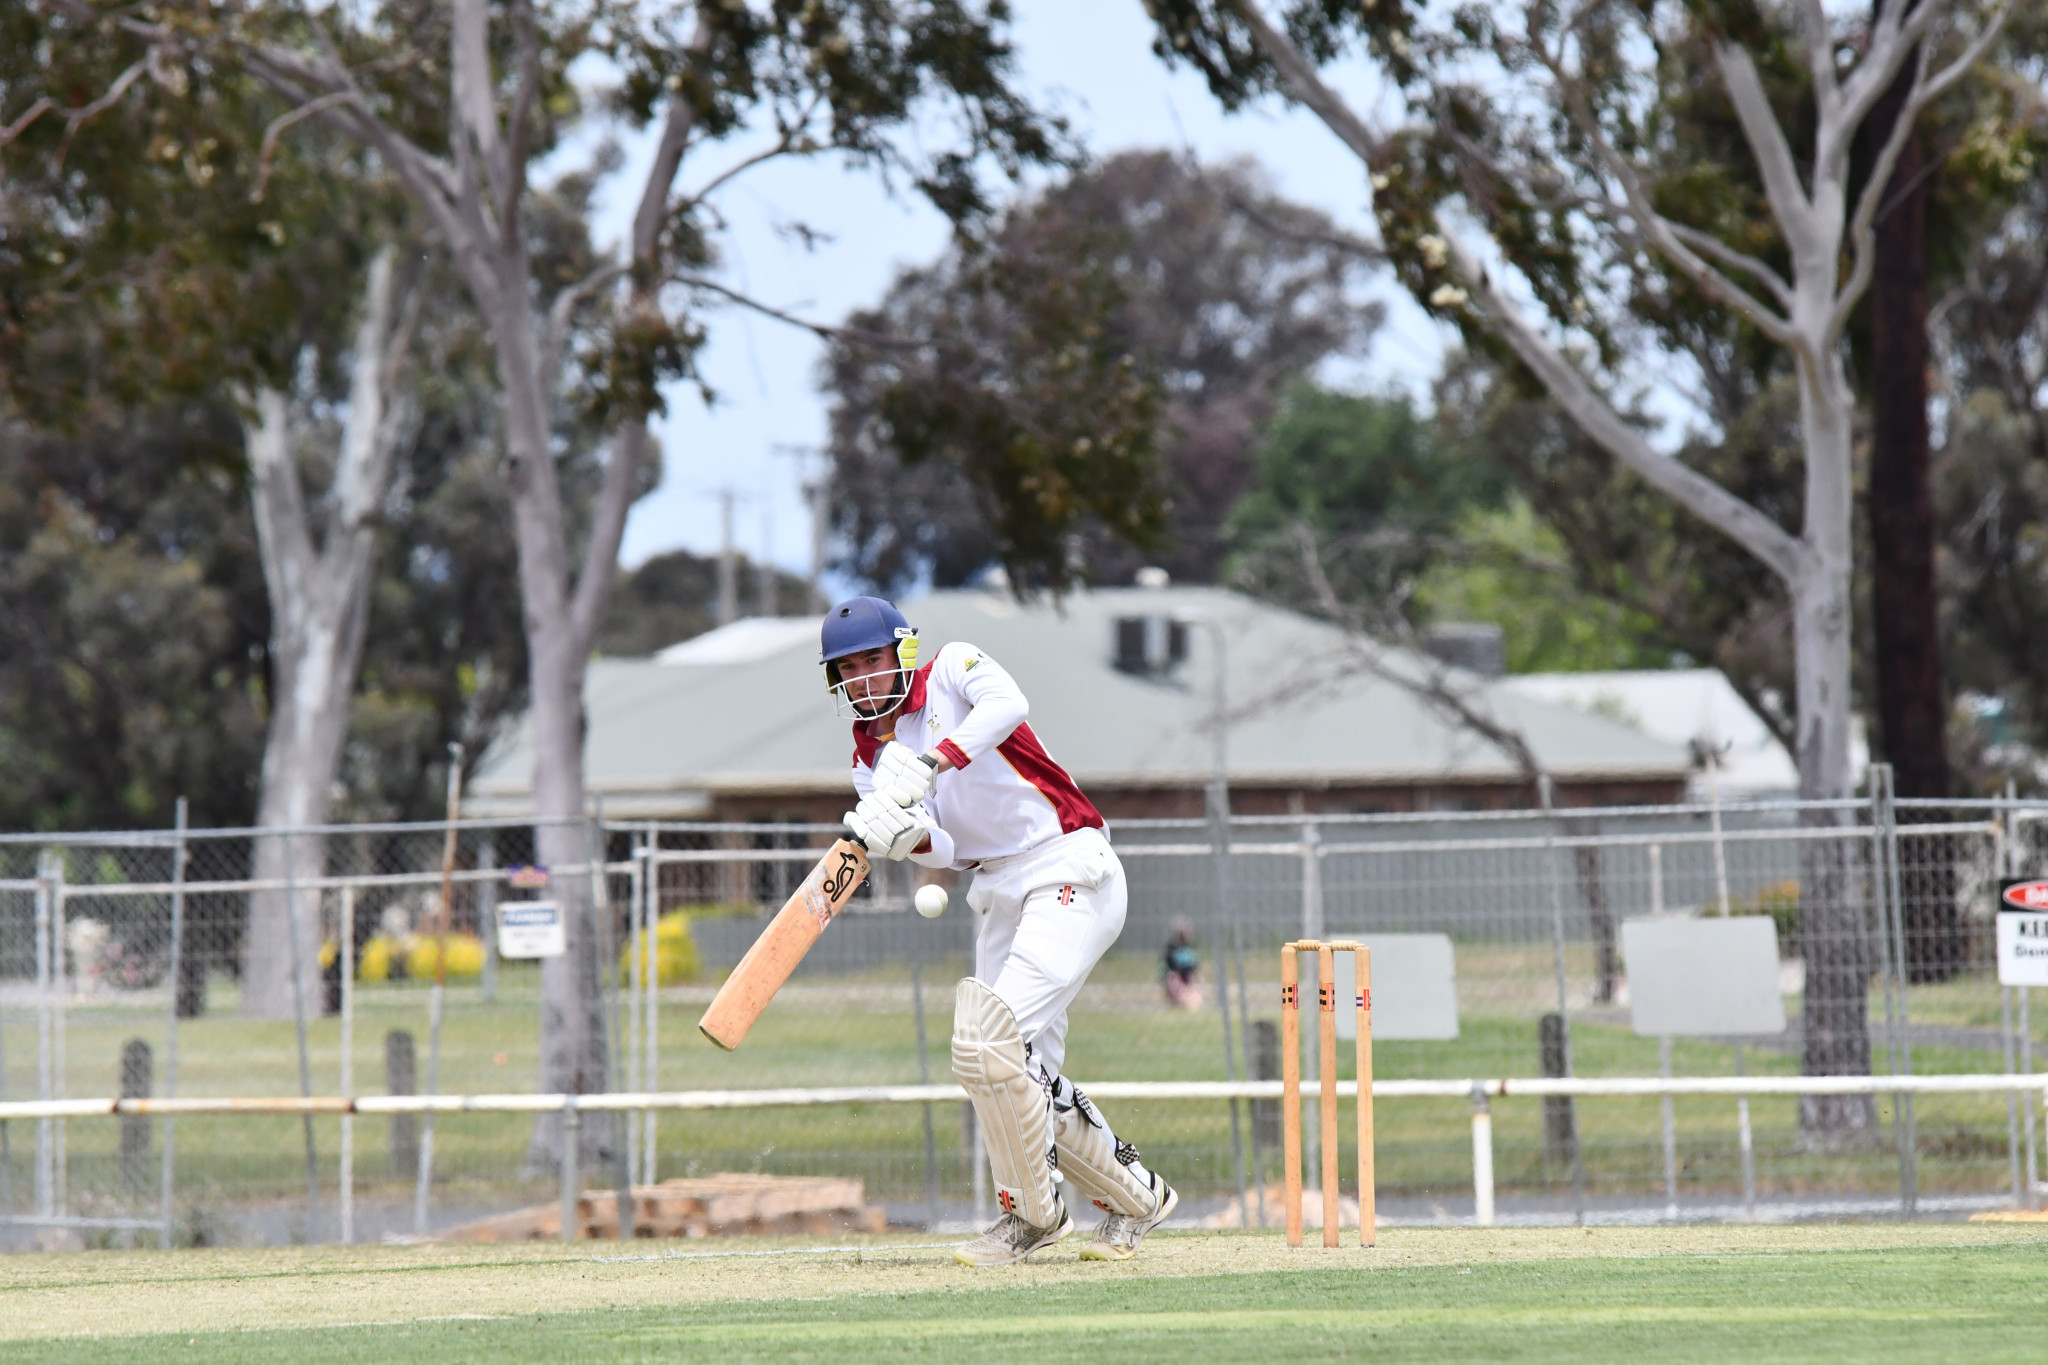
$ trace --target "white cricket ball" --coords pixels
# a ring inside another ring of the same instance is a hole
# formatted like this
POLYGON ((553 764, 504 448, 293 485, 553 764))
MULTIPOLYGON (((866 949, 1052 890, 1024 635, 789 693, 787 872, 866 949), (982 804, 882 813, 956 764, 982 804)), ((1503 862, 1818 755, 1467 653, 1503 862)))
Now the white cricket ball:
POLYGON ((944 887, 934 884, 929 884, 919 888, 915 894, 914 905, 919 914, 928 919, 934 919, 940 916, 947 908, 949 901, 948 894, 944 887))

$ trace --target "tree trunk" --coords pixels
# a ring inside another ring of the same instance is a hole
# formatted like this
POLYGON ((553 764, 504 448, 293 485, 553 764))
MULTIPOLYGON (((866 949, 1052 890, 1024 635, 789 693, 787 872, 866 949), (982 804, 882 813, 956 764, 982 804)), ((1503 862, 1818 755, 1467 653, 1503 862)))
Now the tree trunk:
MULTIPOLYGON (((1809 803, 1838 800, 1852 794, 1850 742, 1852 483, 1849 475, 1854 395, 1838 359, 1815 371, 1801 368, 1802 424, 1806 451, 1805 564, 1792 585, 1801 795, 1809 803)), ((1810 839, 1801 843, 1801 948, 1805 961, 1802 1075, 1869 1075, 1868 986, 1872 964, 1866 945, 1863 879, 1853 877, 1848 837, 1810 839)), ((1876 1125, 1875 1106, 1870 1096, 1804 1096, 1801 1102, 1801 1128, 1807 1142, 1827 1149, 1855 1142, 1876 1125)), ((1834 829, 1845 824, 1842 811, 1807 810, 1801 824, 1810 829, 1834 829)))
MULTIPOLYGON (((547 866, 583 865, 603 851, 589 824, 583 770, 583 691, 589 651, 588 630, 572 607, 559 487, 550 453, 546 374, 532 311, 525 304, 528 266, 522 251, 508 250, 500 257, 507 308, 494 320, 494 341, 505 394, 508 479, 512 498, 529 666, 535 757, 533 782, 536 850, 547 866)), ((551 884, 564 916, 566 952, 541 964, 541 1092, 599 1093, 609 1080, 601 951, 608 937, 598 920, 589 876, 570 875, 551 884)), ((619 1153, 614 1115, 593 1112, 580 1119, 579 1163, 596 1170, 619 1153)), ((560 1168, 561 1117, 550 1112, 536 1122, 524 1166, 532 1174, 560 1168)), ((583 573, 609 576, 616 558, 588 556, 583 573)), ((612 459, 636 459, 640 449, 623 433, 612 459)), ((605 586, 579 583, 578 601, 591 589, 605 586)))
MULTIPOLYGON (((1924 136, 1916 132, 1906 144, 1887 186, 1875 229, 1875 259, 1869 307, 1869 378, 1873 425, 1867 506, 1872 538, 1872 598, 1879 741, 1901 797, 1943 798, 1951 794, 1946 738, 1947 713, 1935 577, 1935 519, 1931 487, 1928 414, 1927 217, 1930 170, 1924 136)), ((1899 861, 1907 975, 1913 981, 1945 980, 1961 969, 1966 946, 1947 841, 1901 834, 1899 861)), ((1866 166, 1893 130, 1910 86, 1910 71, 1895 81, 1865 123, 1859 139, 1866 166)))
MULTIPOLYGON (((316 549, 298 469, 289 401, 273 389, 254 394, 245 430, 256 524, 272 615, 270 716, 258 806, 258 826, 271 830, 327 823, 366 629, 374 566, 376 511, 388 487, 395 450, 410 411, 391 392, 407 338, 393 335, 393 253, 387 249, 374 260, 365 287, 363 317, 354 348, 351 389, 323 539, 316 549)), ((302 1000, 309 1015, 321 1012, 317 962, 320 892, 272 888, 252 893, 242 972, 243 1011, 257 1017, 290 1018, 302 1000), (295 991, 291 967, 296 959, 300 977, 295 991)), ((311 835, 274 835, 256 838, 255 875, 259 881, 308 881, 324 872, 324 840, 311 835)))

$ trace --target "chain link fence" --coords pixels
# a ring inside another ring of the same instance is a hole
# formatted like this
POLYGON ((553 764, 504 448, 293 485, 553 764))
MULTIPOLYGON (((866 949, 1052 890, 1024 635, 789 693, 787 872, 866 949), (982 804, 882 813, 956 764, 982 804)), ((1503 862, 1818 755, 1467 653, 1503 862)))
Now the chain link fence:
MULTIPOLYGON (((1291 939, 1401 933, 1445 934, 1456 956, 1457 1037, 1378 1044, 1379 1078, 1998 1072, 2034 1069, 2029 998, 1995 981, 1992 919, 1999 878, 2048 872, 2048 801, 1894 802, 1880 773, 1870 798, 1854 802, 1240 819, 1120 822, 1111 831, 1132 887, 1126 929, 1075 1008, 1067 1070, 1079 1083, 1277 1076, 1278 946, 1291 939), (1620 926, 1639 915, 1767 915, 1776 927, 1789 1027, 1771 1036, 1659 1040, 1634 1034, 1620 926), (1183 937, 1201 958, 1197 1009, 1161 989, 1164 950, 1183 937)), ((584 1088, 650 1092, 946 1081, 952 984, 967 970, 975 925, 962 876, 939 920, 908 914, 919 868, 882 864, 736 1055, 717 1052, 692 1027, 712 991, 839 831, 822 825, 581 824, 593 862, 537 872, 532 824, 462 823, 0 838, 0 1100, 126 1095, 241 1096, 530 1093, 542 1088, 540 968, 496 953, 499 910, 577 888, 563 903, 594 904, 607 1074, 584 1088)), ((422 1235, 557 1196, 559 1172, 536 1145, 531 1114, 53 1118, 0 1122, 0 1246, 365 1240, 422 1235)), ((1755 1098, 1741 1107, 1720 1096, 1495 1100, 1491 1117, 1502 1218, 1694 1218, 1900 1211, 1925 1216, 2036 1198, 2040 1145, 2034 1106, 2007 1094, 1755 1098)), ((636 1113, 608 1134, 592 1184, 728 1172, 856 1176, 899 1222, 964 1226, 986 1207, 986 1175, 964 1104, 636 1113)), ((1252 1221, 1278 1173, 1276 1104, 1118 1100, 1109 1117, 1185 1193, 1187 1217, 1252 1221)), ((1436 1221, 1473 1216, 1469 1102, 1427 1097, 1382 1103, 1376 1140, 1382 1216, 1436 1221)))

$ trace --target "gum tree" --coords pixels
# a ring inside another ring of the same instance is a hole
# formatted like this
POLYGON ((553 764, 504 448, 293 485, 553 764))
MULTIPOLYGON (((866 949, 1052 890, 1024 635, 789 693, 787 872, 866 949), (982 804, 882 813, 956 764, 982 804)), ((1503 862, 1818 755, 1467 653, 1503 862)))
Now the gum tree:
MULTIPOLYGON (((375 152, 420 212, 487 325, 501 398, 500 426, 529 662, 537 854, 551 865, 582 864, 593 854, 582 768, 582 688, 629 507, 647 486, 653 457, 649 425, 663 380, 689 377, 709 298, 741 299, 715 272, 718 193, 755 168, 777 160, 839 156, 912 186, 955 219, 984 210, 981 179, 990 163, 1008 173, 1057 156, 1060 134, 1011 90, 1002 0, 799 0, 681 5, 396 0, 369 7, 171 5, 121 20, 186 63, 235 65, 288 101, 265 140, 316 119, 375 152), (583 113, 567 70, 584 56, 605 57, 621 75, 614 110, 655 137, 623 256, 570 276, 537 274, 544 226, 535 222, 536 164, 583 113), (586 527, 571 523, 559 463, 559 426, 571 418, 602 423, 613 435, 586 527)), ((585 878, 562 879, 571 950, 543 966, 542 1090, 589 1093, 607 1084, 599 941, 585 878)), ((560 1131, 552 1116, 538 1126, 529 1160, 552 1165, 560 1131)), ((587 1121, 582 1129, 592 1157, 608 1154, 610 1126, 587 1121)))
MULTIPOLYGON (((1253 0, 1150 0, 1163 56, 1196 65, 1229 105, 1273 91, 1310 109, 1362 164, 1387 249, 1415 297, 1477 344, 1508 355, 1617 463, 1740 546, 1782 582, 1793 606, 1796 752, 1802 797, 1822 802, 1850 795, 1853 390, 1845 364, 1845 330, 1871 279, 1883 191, 1924 107, 1967 76, 1995 41, 2014 0, 1932 0, 1885 7, 1868 26, 1844 27, 1818 1, 1535 1, 1444 9, 1394 0, 1356 6, 1305 2, 1274 19, 1253 0), (1772 517, 1695 467, 1661 453, 1612 396, 1670 360, 1641 354, 1628 314, 1671 304, 1716 309, 1787 357, 1797 386, 1804 502, 1795 527, 1772 517), (1745 161, 1736 173, 1680 156, 1667 111, 1709 85, 1717 87, 1745 161), (1386 78, 1397 116, 1383 125, 1358 110, 1323 74, 1329 62, 1362 50, 1386 78), (1906 90, 1859 191, 1850 171, 1858 133, 1902 72, 1906 90)), ((1807 977, 1804 1068, 1809 1074, 1866 1073, 1870 1064, 1865 985, 1870 967, 1840 852, 1816 840, 1803 867, 1807 977)), ((1875 1122, 1868 1100, 1808 1097, 1801 1116, 1810 1133, 1851 1134, 1875 1122)))

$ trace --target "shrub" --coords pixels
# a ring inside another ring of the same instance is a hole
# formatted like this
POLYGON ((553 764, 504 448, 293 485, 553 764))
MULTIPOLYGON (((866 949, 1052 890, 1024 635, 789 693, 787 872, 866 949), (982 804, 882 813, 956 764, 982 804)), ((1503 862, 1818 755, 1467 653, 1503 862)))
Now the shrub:
POLYGON ((1763 888, 1738 908, 1746 913, 1769 915, 1775 921, 1781 955, 1798 955, 1801 918, 1801 888, 1797 880, 1787 880, 1763 888))
POLYGON ((394 975, 404 976, 405 960, 400 942, 388 936, 378 935, 361 944, 358 956, 357 973, 359 979, 366 982, 383 982, 393 979, 394 975))
MULTIPOLYGON (((485 949, 481 939, 469 933, 451 933, 446 937, 447 953, 446 973, 450 979, 470 979, 481 975, 485 959, 485 949)), ((431 981, 437 975, 439 939, 433 934, 414 934, 405 943, 406 973, 414 979, 431 981)))
MULTIPOLYGON (((660 916, 655 927, 655 979, 658 986, 670 986, 700 979, 701 963, 690 929, 690 915, 682 911, 671 911, 660 916)), ((645 933, 638 945, 630 937, 620 954, 621 983, 637 981, 640 968, 640 948, 644 948, 645 933)))

